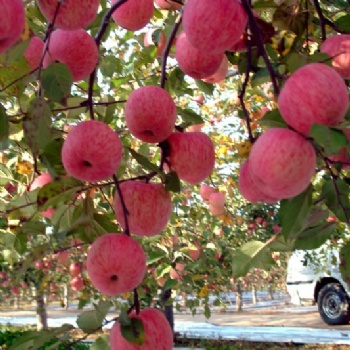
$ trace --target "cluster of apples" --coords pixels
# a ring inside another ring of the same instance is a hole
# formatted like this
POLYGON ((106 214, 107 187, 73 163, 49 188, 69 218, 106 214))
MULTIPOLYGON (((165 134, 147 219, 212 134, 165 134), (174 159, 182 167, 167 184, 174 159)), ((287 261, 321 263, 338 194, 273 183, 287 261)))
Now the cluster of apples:
MULTIPOLYGON (((239 181, 239 185, 242 195, 251 202, 259 202, 274 203, 282 199, 294 197, 302 192, 308 187, 316 169, 316 155, 314 147, 308 139, 312 125, 319 124, 335 127, 341 124, 349 107, 349 101, 348 90, 344 80, 350 77, 350 35, 339 35, 328 38, 322 45, 321 50, 328 53, 332 59, 332 67, 322 63, 310 63, 293 72, 284 85, 278 98, 278 108, 289 128, 272 128, 264 132, 253 145, 249 157, 241 166, 239 181)), ((336 161, 349 161, 344 148, 338 156, 329 156, 336 161)), ((343 132, 348 136, 348 129, 343 132)))
POLYGON ((177 38, 175 46, 175 56, 181 70, 186 74, 195 79, 203 79, 207 82, 214 83, 221 81, 226 75, 228 68, 228 62, 225 52, 231 49, 233 45, 239 41, 245 30, 248 21, 248 17, 240 1, 236 0, 220 0, 216 1, 206 0, 201 1, 195 0, 188 0, 185 5, 183 11, 183 30, 177 38), (215 16, 211 15, 215 12, 215 16))
POLYGON ((221 192, 209 185, 205 184, 201 185, 199 193, 202 198, 209 206, 209 210, 213 215, 218 216, 223 214, 225 209, 225 202, 226 202, 224 193, 221 192))

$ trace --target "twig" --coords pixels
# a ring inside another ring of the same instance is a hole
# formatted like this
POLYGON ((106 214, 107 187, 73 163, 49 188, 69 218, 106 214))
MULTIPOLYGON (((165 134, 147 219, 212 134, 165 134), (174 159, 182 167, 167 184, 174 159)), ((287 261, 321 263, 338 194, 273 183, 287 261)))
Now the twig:
POLYGON ((325 16, 324 18, 323 13, 319 3, 318 0, 314 0, 314 3, 316 11, 318 15, 320 21, 321 31, 322 41, 325 41, 326 39, 326 31, 325 24, 326 26, 325 20, 325 16))
POLYGON ((121 203, 123 211, 124 219, 125 223, 125 227, 124 232, 125 234, 130 236, 130 232, 128 220, 128 211, 126 207, 125 201, 123 195, 121 191, 119 182, 116 176, 117 175, 113 175, 114 184, 115 184, 121 203))

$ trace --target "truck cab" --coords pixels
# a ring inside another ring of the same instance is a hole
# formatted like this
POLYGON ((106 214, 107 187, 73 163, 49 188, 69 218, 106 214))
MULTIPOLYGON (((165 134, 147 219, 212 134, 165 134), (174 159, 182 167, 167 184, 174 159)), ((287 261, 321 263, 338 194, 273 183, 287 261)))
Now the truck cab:
POLYGON ((325 248, 318 248, 320 249, 309 251, 294 251, 289 259, 287 267, 287 281, 286 281, 288 293, 290 294, 292 303, 301 305, 305 302, 310 302, 318 305, 318 310, 322 319, 326 324, 335 325, 348 324, 350 320, 350 291, 348 286, 343 279, 339 270, 339 255, 337 250, 325 248))

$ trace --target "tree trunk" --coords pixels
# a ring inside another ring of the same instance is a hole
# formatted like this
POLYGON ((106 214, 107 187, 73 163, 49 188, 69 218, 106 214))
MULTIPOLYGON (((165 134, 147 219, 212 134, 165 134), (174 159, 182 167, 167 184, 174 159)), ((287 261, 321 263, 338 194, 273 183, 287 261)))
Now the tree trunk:
POLYGON ((68 284, 64 284, 63 289, 63 301, 64 307, 67 311, 69 308, 69 288, 68 284))
POLYGON ((268 286, 268 297, 271 301, 272 300, 274 299, 273 292, 273 288, 271 282, 268 286))
POLYGON ((38 331, 43 330, 47 330, 48 328, 47 315, 46 306, 44 300, 44 296, 43 294, 39 292, 36 296, 36 303, 37 309, 36 307, 37 325, 37 329, 38 331))
POLYGON ((171 297, 171 289, 166 289, 161 295, 161 301, 164 306, 164 313, 170 325, 173 332, 174 334, 174 317, 173 304, 169 305, 166 305, 166 303, 171 297))
POLYGON ((252 288, 252 301, 254 305, 257 304, 257 294, 256 287, 253 283, 252 288))
POLYGON ((242 311, 243 303, 242 294, 242 290, 241 286, 239 282, 237 282, 236 285, 236 310, 237 312, 241 312, 242 311))

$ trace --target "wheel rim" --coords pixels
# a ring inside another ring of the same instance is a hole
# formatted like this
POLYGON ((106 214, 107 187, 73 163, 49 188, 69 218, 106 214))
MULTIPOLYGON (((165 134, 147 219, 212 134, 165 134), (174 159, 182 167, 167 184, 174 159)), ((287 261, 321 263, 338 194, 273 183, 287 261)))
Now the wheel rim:
POLYGON ((323 299, 322 306, 323 311, 327 317, 331 319, 335 319, 339 317, 342 313, 343 309, 343 303, 341 299, 337 293, 332 292, 328 292, 324 297, 323 299))

